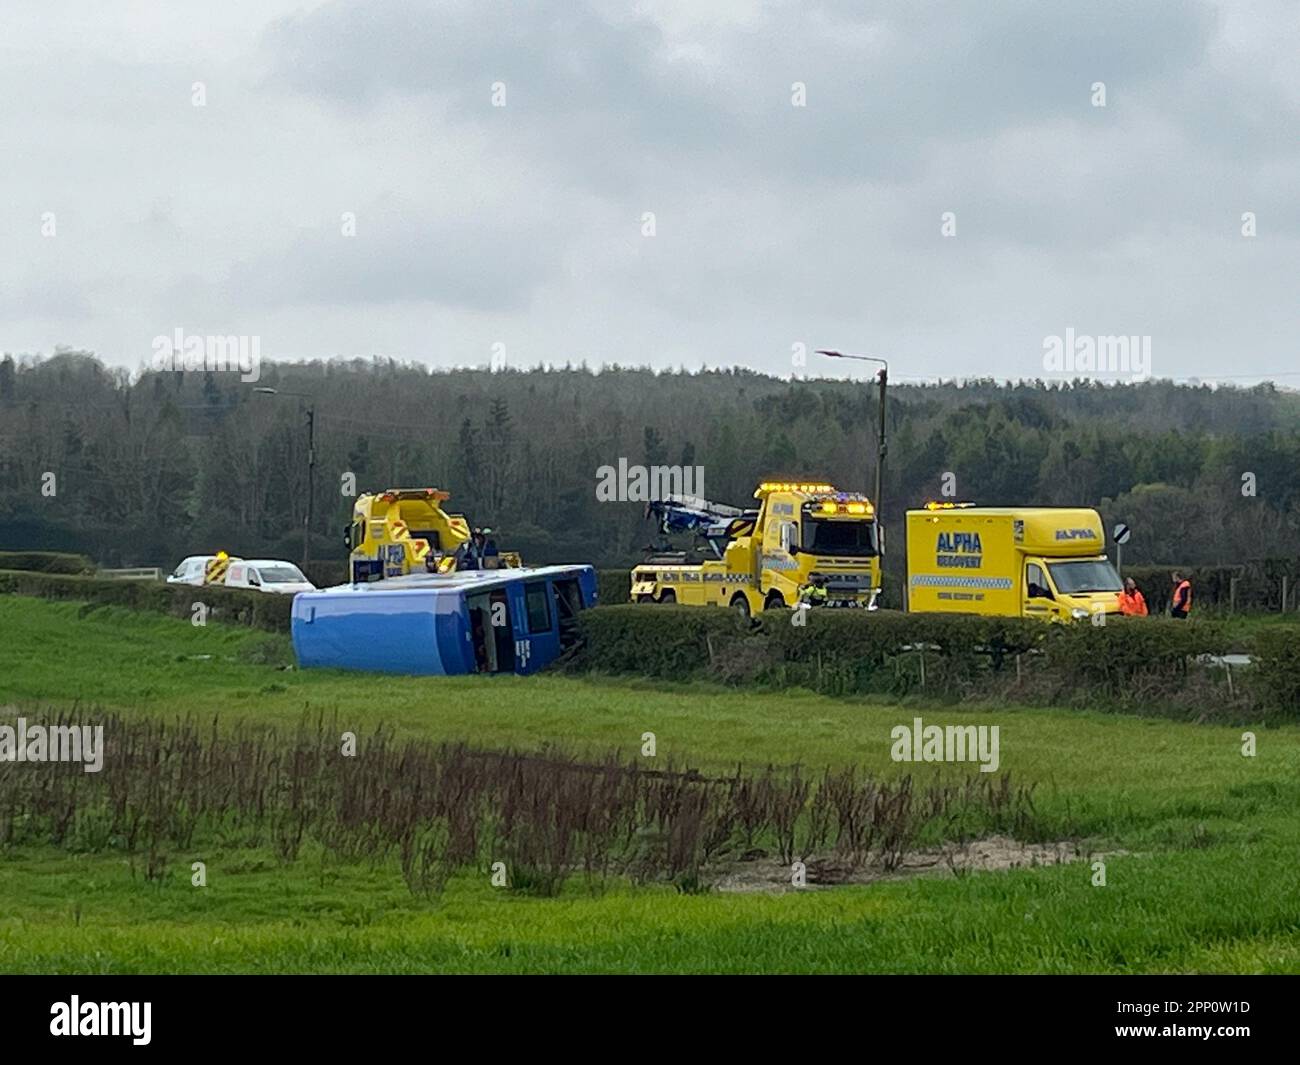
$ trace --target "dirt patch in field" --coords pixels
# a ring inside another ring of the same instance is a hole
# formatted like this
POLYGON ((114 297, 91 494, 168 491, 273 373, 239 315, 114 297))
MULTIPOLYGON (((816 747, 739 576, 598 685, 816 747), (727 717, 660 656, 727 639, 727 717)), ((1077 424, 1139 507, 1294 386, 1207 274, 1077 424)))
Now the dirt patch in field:
POLYGON ((954 876, 980 871, 999 871, 1020 868, 1047 866, 1108 857, 1124 852, 1095 853, 1074 841, 1042 843, 1024 843, 1005 836, 995 836, 985 839, 909 853, 897 868, 890 870, 877 862, 865 864, 855 869, 836 855, 815 855, 805 860, 805 885, 796 888, 792 867, 774 857, 756 852, 740 860, 719 864, 705 870, 705 877, 717 891, 736 893, 783 893, 788 891, 818 889, 927 875, 954 876))

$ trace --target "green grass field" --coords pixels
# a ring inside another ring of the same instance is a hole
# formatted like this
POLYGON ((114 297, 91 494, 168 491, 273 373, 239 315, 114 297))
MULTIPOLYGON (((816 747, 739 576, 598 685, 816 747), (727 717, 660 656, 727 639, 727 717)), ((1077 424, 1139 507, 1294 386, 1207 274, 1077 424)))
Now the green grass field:
POLYGON ((1040 834, 1108 852, 1105 887, 1094 887, 1089 863, 952 877, 935 876, 773 895, 680 895, 670 888, 615 885, 595 894, 576 881, 558 899, 533 898, 490 887, 486 874, 459 876, 434 900, 411 895, 393 867, 338 864, 311 850, 287 866, 267 852, 217 849, 196 840, 193 855, 175 856, 162 883, 145 882, 124 856, 29 846, 0 855, 0 972, 656 972, 677 971, 1042 972, 1300 972, 1300 897, 1294 872, 1300 848, 1300 727, 1257 729, 1257 756, 1241 756, 1242 730, 1120 715, 1014 706, 978 707, 858 700, 563 677, 394 678, 281 669, 291 657, 281 637, 118 610, 0 597, 0 703, 18 707, 30 719, 67 707, 293 726, 306 714, 336 715, 340 728, 366 733, 382 722, 403 735, 533 749, 549 745, 583 752, 637 754, 644 731, 657 734, 659 759, 708 770, 798 762, 814 768, 855 764, 888 774, 920 769, 891 763, 889 730, 920 715, 929 723, 997 724, 1001 731, 1001 765, 1018 782, 1034 782, 1040 834), (190 860, 207 862, 208 887, 190 887, 190 860))

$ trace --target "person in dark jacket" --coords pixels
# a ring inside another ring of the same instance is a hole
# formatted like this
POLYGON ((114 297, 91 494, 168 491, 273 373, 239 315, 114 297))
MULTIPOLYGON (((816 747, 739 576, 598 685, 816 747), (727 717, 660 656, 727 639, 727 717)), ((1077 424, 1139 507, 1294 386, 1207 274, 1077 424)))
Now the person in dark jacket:
POLYGON ((477 570, 482 568, 482 562, 479 544, 481 533, 480 529, 475 529, 468 540, 457 549, 457 558, 456 569, 461 570, 477 570))
POLYGON ((499 551, 495 541, 492 537, 493 530, 489 528, 484 528, 481 535, 480 546, 480 551, 483 568, 488 569, 499 569, 500 560, 499 551))

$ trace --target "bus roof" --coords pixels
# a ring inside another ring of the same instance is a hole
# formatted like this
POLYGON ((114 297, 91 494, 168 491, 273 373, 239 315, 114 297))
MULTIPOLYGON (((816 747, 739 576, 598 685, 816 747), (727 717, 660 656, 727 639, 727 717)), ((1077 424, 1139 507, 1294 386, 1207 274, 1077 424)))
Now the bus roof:
POLYGON ((431 591, 485 591, 515 582, 544 577, 575 576, 593 567, 583 565, 555 565, 550 566, 488 570, 462 570, 445 573, 414 574, 375 581, 340 585, 299 594, 306 597, 331 596, 345 596, 403 592, 418 593, 431 591))

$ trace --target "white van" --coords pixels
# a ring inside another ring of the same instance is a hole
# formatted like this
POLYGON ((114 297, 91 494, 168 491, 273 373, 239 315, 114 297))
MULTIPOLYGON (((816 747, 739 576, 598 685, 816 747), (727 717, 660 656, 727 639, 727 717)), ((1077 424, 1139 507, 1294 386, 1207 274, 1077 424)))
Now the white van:
POLYGON ((219 575, 216 581, 210 582, 205 578, 208 564, 219 558, 229 561, 235 561, 223 555, 212 555, 190 556, 184 559, 166 579, 166 583, 175 583, 201 586, 207 583, 222 583, 222 579, 219 575))
POLYGON ((315 586, 310 582, 296 565, 283 560, 258 560, 233 560, 226 574, 225 584, 229 587, 249 588, 277 594, 293 594, 303 591, 315 590, 315 586))

